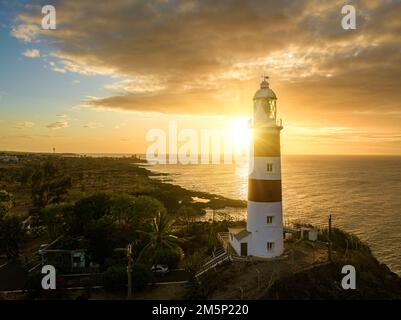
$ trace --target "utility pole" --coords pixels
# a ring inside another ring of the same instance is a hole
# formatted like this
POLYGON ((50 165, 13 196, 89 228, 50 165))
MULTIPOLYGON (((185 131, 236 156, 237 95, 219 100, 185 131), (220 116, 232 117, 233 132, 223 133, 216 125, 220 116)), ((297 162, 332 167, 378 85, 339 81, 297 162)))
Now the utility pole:
POLYGON ((257 269, 255 269, 257 273, 257 278, 258 286, 258 290, 260 287, 260 271, 257 269))
POLYGON ((332 245, 331 241, 332 217, 330 213, 329 217, 328 226, 328 259, 331 263, 332 261, 332 245))
POLYGON ((127 267, 128 285, 128 299, 131 299, 132 297, 132 244, 128 244, 127 249, 128 266, 127 267))
POLYGON ((241 300, 243 300, 244 292, 242 287, 239 287, 240 291, 240 296, 241 294, 240 299, 241 300))

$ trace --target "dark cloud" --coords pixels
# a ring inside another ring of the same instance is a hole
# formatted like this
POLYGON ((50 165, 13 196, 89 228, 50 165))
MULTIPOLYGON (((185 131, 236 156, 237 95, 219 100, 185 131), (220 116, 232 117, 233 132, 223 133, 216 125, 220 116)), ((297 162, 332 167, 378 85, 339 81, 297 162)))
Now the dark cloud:
MULTIPOLYGON (((317 119, 319 112, 337 114, 338 120, 345 116, 356 111, 365 111, 385 113, 400 110, 401 44, 401 5, 399 1, 353 1, 357 11, 357 30, 343 30, 340 25, 342 1, 301 0, 297 1, 190 1, 120 1, 107 2, 91 1, 57 1, 57 31, 38 30, 33 27, 38 21, 38 9, 31 4, 19 18, 20 26, 15 25, 14 36, 27 40, 24 29, 31 38, 40 37, 50 42, 59 61, 60 70, 90 74, 109 74, 122 76, 127 81, 116 87, 109 97, 87 100, 84 105, 94 108, 106 108, 145 112, 209 114, 247 113, 250 109, 250 99, 261 74, 268 71, 283 100, 283 110, 295 109, 292 114, 317 119)), ((362 118, 371 123, 375 116, 365 114, 362 118)), ((392 123, 390 115, 387 120, 392 123)))

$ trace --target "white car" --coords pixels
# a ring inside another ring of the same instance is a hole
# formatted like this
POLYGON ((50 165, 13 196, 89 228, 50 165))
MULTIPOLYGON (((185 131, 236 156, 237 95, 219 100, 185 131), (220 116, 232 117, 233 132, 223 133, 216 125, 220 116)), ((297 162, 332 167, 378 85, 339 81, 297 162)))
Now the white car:
POLYGON ((164 275, 168 273, 169 271, 169 267, 166 265, 157 264, 152 266, 151 271, 158 275, 164 275))
POLYGON ((46 244, 41 244, 38 251, 38 254, 41 255, 45 253, 45 249, 50 245, 46 244))

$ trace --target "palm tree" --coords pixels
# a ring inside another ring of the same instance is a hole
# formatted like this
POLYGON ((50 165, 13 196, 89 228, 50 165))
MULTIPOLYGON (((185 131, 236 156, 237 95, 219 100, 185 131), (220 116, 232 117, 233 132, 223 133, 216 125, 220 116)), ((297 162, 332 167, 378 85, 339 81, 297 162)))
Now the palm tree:
POLYGON ((149 241, 145 247, 142 250, 138 258, 139 261, 144 260, 153 260, 156 253, 160 250, 170 249, 172 252, 179 253, 183 252, 179 245, 180 240, 172 234, 172 227, 173 221, 170 216, 165 210, 160 210, 156 215, 152 221, 151 226, 151 232, 137 231, 144 234, 149 237, 149 241))

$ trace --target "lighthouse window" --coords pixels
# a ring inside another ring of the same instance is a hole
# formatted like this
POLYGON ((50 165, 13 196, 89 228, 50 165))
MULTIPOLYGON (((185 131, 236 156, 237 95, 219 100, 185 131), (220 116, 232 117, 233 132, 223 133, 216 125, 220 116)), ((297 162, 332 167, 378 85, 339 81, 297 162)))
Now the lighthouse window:
POLYGON ((274 249, 274 242, 267 242, 267 251, 273 251, 274 249))
POLYGON ((267 224, 272 224, 273 222, 273 216, 267 216, 267 224))
POLYGON ((273 163, 267 163, 267 172, 273 172, 273 163))
POLYGON ((271 119, 276 119, 276 102, 275 100, 271 100, 269 101, 270 107, 270 115, 269 115, 271 119))

